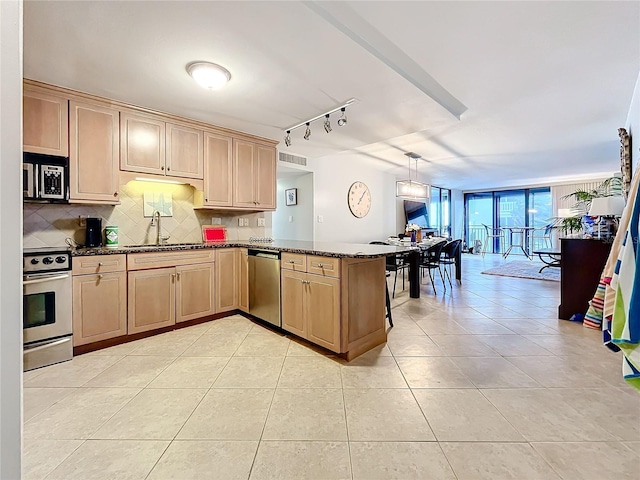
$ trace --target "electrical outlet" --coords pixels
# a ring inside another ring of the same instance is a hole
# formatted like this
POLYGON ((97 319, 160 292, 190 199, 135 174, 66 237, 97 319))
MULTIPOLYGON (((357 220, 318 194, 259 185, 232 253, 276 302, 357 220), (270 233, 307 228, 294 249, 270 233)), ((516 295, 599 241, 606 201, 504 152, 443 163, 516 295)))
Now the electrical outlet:
POLYGON ((87 216, 85 215, 79 215, 78 218, 78 225, 81 227, 86 227, 86 222, 87 216))
POLYGON ((246 219, 245 217, 244 222, 244 226, 247 226, 248 228, 249 224, 249 219, 246 219))
POLYGON ((265 225, 265 219, 263 218, 258 218, 257 223, 258 226, 260 227, 264 227, 265 225))
POLYGON ((238 226, 240 227, 244 226, 244 220, 243 218, 239 218, 238 221, 238 226))
POLYGON ((324 218, 323 215, 318 215, 317 217, 317 221, 318 223, 322 223, 324 222, 324 218))
POLYGON ((289 216, 288 219, 289 223, 293 223, 293 216, 289 216))
POLYGON ((211 220, 211 225, 221 225, 221 218, 219 217, 212 217, 211 220))

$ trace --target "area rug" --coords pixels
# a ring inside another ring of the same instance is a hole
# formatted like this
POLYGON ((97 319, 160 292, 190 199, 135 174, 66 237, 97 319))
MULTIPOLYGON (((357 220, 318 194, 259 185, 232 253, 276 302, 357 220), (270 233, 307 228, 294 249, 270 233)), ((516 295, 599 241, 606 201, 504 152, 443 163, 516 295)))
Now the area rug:
POLYGON ((540 262, 528 261, 513 261, 508 263, 482 272, 482 274, 494 275, 521 278, 533 279, 560 282, 560 268, 554 267, 547 268, 542 271, 542 273, 537 273, 544 264, 540 262))

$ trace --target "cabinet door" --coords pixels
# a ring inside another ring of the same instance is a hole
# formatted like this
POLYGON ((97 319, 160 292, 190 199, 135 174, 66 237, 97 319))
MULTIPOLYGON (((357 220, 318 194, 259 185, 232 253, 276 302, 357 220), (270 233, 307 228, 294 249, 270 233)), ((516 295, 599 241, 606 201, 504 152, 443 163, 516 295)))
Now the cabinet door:
POLYGON ((118 192, 119 146, 119 111, 107 107, 71 101, 69 122, 70 128, 70 200, 80 200, 119 203, 118 192))
POLYGON ((203 179, 204 164, 203 157, 203 131, 181 125, 166 123, 166 174, 179 177, 199 179, 203 179))
POLYGON ((257 172, 255 180, 255 198, 259 209, 276 209, 276 151, 274 147, 267 147, 256 144, 257 172))
POLYGON ((120 131, 121 145, 120 166, 121 170, 143 173, 160 174, 165 174, 165 123, 159 119, 140 115, 136 115, 128 112, 122 112, 120 116, 120 131))
POLYGON ((233 162, 232 141, 231 137, 227 137, 205 132, 204 135, 204 199, 203 204, 210 206, 231 206, 233 200, 232 195, 233 173, 233 162))
POLYGON ((245 312, 249 312, 249 293, 248 291, 249 287, 248 256, 248 249, 238 249, 239 255, 238 253, 239 272, 238 305, 239 309, 245 312))
POLYGON ((340 279, 323 277, 317 275, 307 274, 307 284, 305 284, 304 310, 307 321, 307 339, 312 342, 336 352, 340 352, 340 279))
POLYGON ((203 317, 214 314, 215 313, 214 290, 214 263, 204 263, 202 264, 188 265, 176 267, 176 323, 203 317))
POLYGON ((126 271, 115 273, 73 276, 73 342, 74 346, 82 345, 127 334, 127 308, 126 271))
POLYGON ((176 271, 174 267, 128 272, 128 333, 132 334, 151 330, 175 324, 175 283, 176 271))
POLYGON ((303 298, 305 293, 306 283, 306 274, 304 273, 283 270, 281 271, 282 327, 283 329, 301 337, 307 338, 307 327, 303 305, 303 298))
POLYGON ((254 153, 255 145, 252 143, 233 139, 234 158, 233 175, 234 182, 233 201, 233 206, 256 208, 254 193, 254 185, 256 173, 255 170, 254 153))
POLYGON ((221 249, 216 252, 216 262, 215 266, 216 270, 216 313, 232 310, 238 308, 238 289, 239 285, 238 278, 238 268, 239 266, 237 258, 238 252, 236 248, 230 249, 221 249))
POLYGON ((68 100, 62 97, 31 90, 25 87, 23 98, 23 151, 28 152, 68 157, 68 144, 69 140, 68 131, 68 100))

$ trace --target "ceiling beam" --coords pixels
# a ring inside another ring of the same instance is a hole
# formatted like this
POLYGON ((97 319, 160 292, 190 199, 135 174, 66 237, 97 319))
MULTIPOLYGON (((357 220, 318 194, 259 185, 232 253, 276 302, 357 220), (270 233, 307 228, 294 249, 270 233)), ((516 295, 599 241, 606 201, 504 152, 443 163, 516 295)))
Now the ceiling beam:
POLYGON ((468 108, 450 93, 401 49, 360 16, 344 2, 329 2, 311 0, 303 2, 308 8, 347 36, 415 86, 458 119, 468 108))

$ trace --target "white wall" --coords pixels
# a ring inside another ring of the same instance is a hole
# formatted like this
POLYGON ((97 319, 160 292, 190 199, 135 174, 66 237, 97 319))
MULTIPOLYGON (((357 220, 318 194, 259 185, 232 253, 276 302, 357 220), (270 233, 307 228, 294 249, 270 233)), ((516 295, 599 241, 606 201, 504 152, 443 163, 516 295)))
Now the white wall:
POLYGON ((627 118, 625 127, 631 137, 632 167, 634 172, 639 171, 638 168, 640 165, 640 73, 639 73, 627 118))
POLYGON ((272 214, 273 230, 273 237, 277 239, 302 240, 309 241, 313 241, 314 221, 314 173, 303 173, 298 175, 277 179, 277 210, 272 214), (285 190, 297 187, 297 205, 287 206, 285 200, 285 190))
POLYGON ((314 160, 312 167, 314 171, 315 213, 315 241, 335 241, 351 243, 368 243, 374 240, 385 240, 389 235, 397 233, 396 216, 395 177, 367 167, 360 156, 356 154, 343 154, 314 160), (347 193, 350 186, 357 181, 362 181, 369 187, 372 199, 371 211, 363 218, 357 218, 352 215, 347 204, 347 193), (323 223, 318 222, 318 216, 323 216, 323 223))
POLYGON ((21 281, 22 269, 22 196, 21 191, 22 127, 22 1, 4 0, 0 2, 0 195, 0 429, 0 479, 17 480, 21 475, 22 408, 22 295, 21 281))

